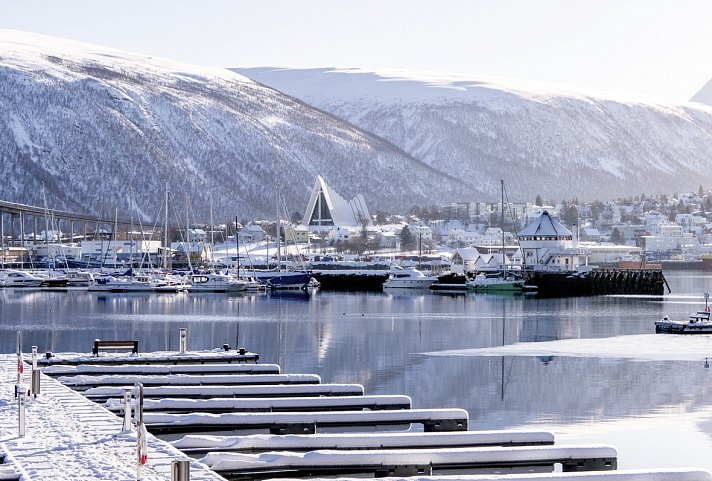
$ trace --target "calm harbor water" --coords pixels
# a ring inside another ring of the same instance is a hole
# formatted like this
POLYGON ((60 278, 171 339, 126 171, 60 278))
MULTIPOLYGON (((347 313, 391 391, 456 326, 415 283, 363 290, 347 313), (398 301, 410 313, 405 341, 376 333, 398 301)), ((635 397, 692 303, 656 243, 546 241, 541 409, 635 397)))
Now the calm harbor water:
POLYGON ((619 468, 695 466, 712 470, 712 368, 705 367, 705 357, 712 356, 712 336, 653 335, 653 321, 666 314, 681 319, 703 306, 702 293, 712 291, 712 273, 699 272, 665 273, 673 293, 660 297, 606 297, 539 299, 531 296, 447 295, 424 292, 348 293, 316 292, 310 296, 258 294, 110 294, 81 291, 51 292, 0 288, 0 353, 14 353, 17 330, 23 331, 24 351, 36 344, 40 351, 90 352, 93 339, 138 339, 141 351, 178 349, 178 328, 189 328, 189 348, 202 349, 239 345, 260 354, 261 361, 281 364, 285 372, 320 373, 324 382, 356 382, 364 385, 367 393, 406 394, 413 398, 414 407, 462 407, 469 411, 472 429, 544 429, 554 431, 558 442, 611 444, 619 450, 619 468))

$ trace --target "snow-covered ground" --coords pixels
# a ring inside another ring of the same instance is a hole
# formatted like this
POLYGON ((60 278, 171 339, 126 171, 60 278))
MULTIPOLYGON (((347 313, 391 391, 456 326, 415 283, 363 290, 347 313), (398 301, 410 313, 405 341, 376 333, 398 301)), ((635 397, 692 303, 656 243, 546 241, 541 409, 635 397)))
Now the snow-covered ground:
POLYGON ((568 339, 539 342, 529 342, 485 348, 441 351, 427 353, 427 355, 440 356, 558 356, 593 358, 626 359, 640 361, 700 361, 711 356, 712 350, 712 337, 704 335, 693 336, 687 335, 642 334, 602 338, 568 339))
MULTIPOLYGON (((1 355, 0 361, 0 450, 8 451, 24 473, 23 481, 57 481, 136 480, 136 431, 122 433, 122 420, 104 408, 95 404, 51 378, 42 374, 40 395, 26 404, 26 432, 24 437, 18 437, 18 403, 14 396, 17 363, 15 355, 1 355)), ((171 479, 171 461, 190 459, 169 444, 149 435, 148 444, 148 460, 143 469, 142 480, 147 481, 166 481, 171 479)), ((191 479, 219 481, 223 479, 203 465, 191 460, 191 479)), ((30 367, 26 365, 22 380, 25 385, 29 384, 30 367)))

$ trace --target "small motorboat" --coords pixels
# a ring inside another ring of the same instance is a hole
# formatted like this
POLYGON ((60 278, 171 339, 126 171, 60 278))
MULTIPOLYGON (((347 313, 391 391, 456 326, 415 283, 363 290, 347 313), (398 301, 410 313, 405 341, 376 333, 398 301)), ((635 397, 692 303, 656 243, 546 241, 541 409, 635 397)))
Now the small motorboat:
POLYGON ((709 294, 705 292, 705 306, 704 310, 691 314, 688 320, 671 320, 667 315, 662 319, 655 322, 655 333, 662 333, 685 334, 712 334, 712 322, 710 310, 708 303, 709 294))

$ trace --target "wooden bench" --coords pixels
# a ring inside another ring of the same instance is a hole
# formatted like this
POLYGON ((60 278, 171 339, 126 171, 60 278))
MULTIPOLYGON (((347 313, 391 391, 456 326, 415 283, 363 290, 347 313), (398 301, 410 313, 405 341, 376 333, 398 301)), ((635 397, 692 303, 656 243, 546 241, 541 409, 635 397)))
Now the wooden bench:
POLYGON ((100 350, 105 350, 109 349, 114 350, 122 350, 131 349, 131 354, 138 354, 138 340, 105 340, 95 339, 93 344, 92 353, 94 356, 98 356, 100 350))

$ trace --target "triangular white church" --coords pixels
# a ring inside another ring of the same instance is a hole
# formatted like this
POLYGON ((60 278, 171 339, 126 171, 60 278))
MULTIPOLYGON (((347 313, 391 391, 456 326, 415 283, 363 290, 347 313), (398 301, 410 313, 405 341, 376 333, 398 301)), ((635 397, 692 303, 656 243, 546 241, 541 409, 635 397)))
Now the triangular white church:
POLYGON ((326 231, 336 228, 359 228, 372 225, 371 217, 363 197, 360 193, 350 201, 347 201, 327 184, 321 176, 317 176, 307 207, 304 218, 304 224, 308 226, 310 231, 326 231))

